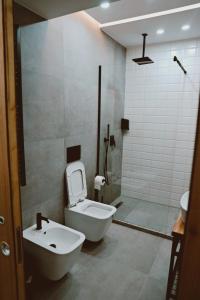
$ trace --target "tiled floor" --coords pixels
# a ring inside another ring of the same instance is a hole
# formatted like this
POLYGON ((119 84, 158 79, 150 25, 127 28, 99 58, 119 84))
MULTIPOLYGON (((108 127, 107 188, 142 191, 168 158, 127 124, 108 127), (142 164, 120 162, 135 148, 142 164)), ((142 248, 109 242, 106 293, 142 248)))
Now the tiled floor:
POLYGON ((166 234, 171 235, 172 227, 179 214, 179 209, 177 208, 163 205, 142 200, 121 196, 112 203, 114 205, 122 201, 122 205, 118 209, 115 215, 115 219, 123 221, 136 225, 160 232, 166 234))
POLYGON ((40 277, 39 275, 33 276, 33 282, 30 291, 30 295, 28 299, 35 300, 164 300, 165 298, 167 280, 170 256, 171 241, 167 240, 144 233, 115 224, 112 224, 104 240, 97 244, 86 243, 77 264, 72 268, 71 272, 60 281, 52 283, 40 277))

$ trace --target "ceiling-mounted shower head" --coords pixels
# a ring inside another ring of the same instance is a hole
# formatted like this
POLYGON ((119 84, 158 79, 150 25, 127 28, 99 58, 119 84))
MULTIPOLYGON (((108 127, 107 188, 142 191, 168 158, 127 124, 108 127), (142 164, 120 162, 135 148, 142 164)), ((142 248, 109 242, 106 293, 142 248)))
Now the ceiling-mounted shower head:
POLYGON ((149 35, 146 33, 144 33, 142 34, 143 38, 143 50, 142 57, 133 59, 133 61, 139 65, 150 64, 150 63, 154 63, 150 58, 145 56, 146 41, 146 37, 149 35))

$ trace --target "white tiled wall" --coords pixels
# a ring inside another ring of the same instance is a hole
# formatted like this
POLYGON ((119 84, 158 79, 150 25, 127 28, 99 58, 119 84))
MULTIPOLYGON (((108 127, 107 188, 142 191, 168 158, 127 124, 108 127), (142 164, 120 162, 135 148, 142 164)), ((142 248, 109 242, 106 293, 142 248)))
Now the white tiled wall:
POLYGON ((123 153, 123 165, 122 194, 131 197, 174 206, 179 206, 179 201, 182 194, 189 189, 197 116, 199 96, 200 66, 200 40, 187 40, 173 43, 155 44, 147 47, 147 55, 151 57, 155 63, 143 66, 139 66, 132 62, 132 58, 141 56, 141 47, 127 48, 126 77, 125 116, 130 120, 130 131, 124 136, 123 153), (178 57, 188 71, 187 75, 184 74, 177 64, 173 60, 174 54, 178 57))

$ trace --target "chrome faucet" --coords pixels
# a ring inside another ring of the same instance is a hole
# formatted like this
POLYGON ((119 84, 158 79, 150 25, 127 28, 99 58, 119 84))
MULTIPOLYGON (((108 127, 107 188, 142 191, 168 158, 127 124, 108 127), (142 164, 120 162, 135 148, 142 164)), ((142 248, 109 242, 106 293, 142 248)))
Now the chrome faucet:
POLYGON ((41 230, 42 228, 42 220, 46 221, 48 224, 49 222, 48 218, 44 217, 43 217, 41 213, 37 213, 36 217, 36 221, 37 225, 36 230, 41 230))

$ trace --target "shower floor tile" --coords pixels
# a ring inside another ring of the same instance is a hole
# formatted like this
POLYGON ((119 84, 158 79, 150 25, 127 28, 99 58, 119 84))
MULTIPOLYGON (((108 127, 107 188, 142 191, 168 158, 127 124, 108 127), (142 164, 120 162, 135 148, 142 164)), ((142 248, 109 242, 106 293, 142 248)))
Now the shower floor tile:
POLYGON ((115 213, 115 218, 119 219, 123 219, 123 220, 129 215, 131 211, 133 211, 140 201, 137 199, 133 199, 126 197, 122 199, 124 200, 119 201, 122 198, 119 198, 112 203, 112 205, 114 205, 120 203, 122 201, 122 203, 117 210, 116 215, 115 213))
POLYGON ((115 205, 120 202, 122 203, 118 208, 114 218, 117 220, 119 220, 135 225, 153 230, 166 234, 170 235, 171 233, 172 227, 179 214, 179 209, 174 207, 167 206, 160 204, 132 198, 121 196, 111 204, 115 205))

